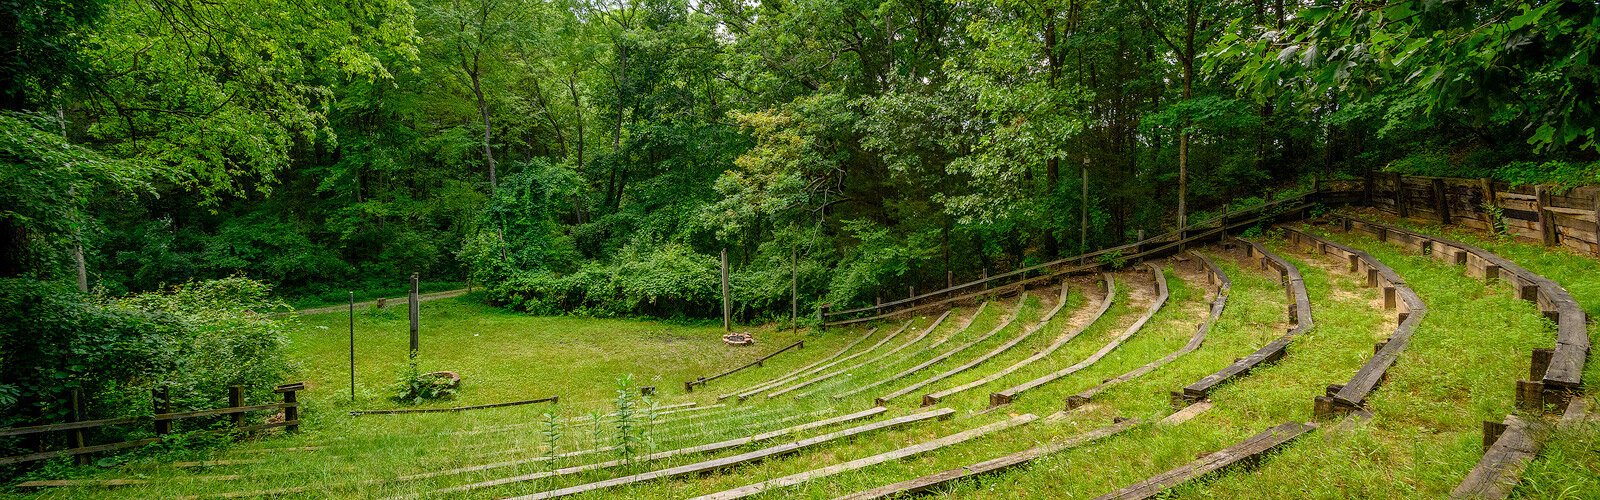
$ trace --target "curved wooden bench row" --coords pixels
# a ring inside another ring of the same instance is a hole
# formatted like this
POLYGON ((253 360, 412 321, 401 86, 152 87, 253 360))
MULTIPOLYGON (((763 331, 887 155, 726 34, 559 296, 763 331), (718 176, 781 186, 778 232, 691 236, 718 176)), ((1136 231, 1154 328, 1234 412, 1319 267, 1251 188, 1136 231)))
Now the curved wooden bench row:
MULTIPOLYGON (((1485 422, 1484 446, 1486 450, 1485 455, 1456 488, 1451 492, 1451 499, 1500 499, 1508 497, 1520 478, 1527 463, 1532 461, 1541 448, 1549 429, 1538 420, 1525 420, 1513 415, 1508 415, 1503 423, 1485 422)), ((1587 419, 1587 406, 1582 398, 1571 398, 1557 426, 1567 430, 1587 419)))
POLYGON ((1144 375, 1159 368, 1200 347, 1217 318, 1221 315, 1226 305, 1231 285, 1231 281, 1223 270, 1202 254, 1192 250, 1188 252, 1193 258, 1199 271, 1205 272, 1208 284, 1216 285, 1214 297, 1209 306, 1206 315, 1198 326, 1195 333, 1185 345, 1163 357, 1116 377, 1104 381, 1098 385, 1070 396, 1066 400, 1066 409, 1070 410, 1088 404, 1094 396, 1114 386, 1144 375))
POLYGON ((1206 455, 1191 463, 1162 473, 1140 482, 1101 496, 1095 500, 1126 500, 1150 498, 1167 488, 1247 460, 1255 460, 1266 453, 1315 429, 1317 424, 1309 423, 1288 422, 1264 431, 1228 448, 1206 455))
MULTIPOLYGON (((967 343, 941 353, 923 362, 883 379, 856 388, 841 394, 834 395, 833 399, 837 400, 864 392, 911 375, 927 367, 949 358, 970 347, 991 338, 1009 326, 1015 319, 1026 298, 1026 292, 1023 292, 1016 305, 994 328, 975 339, 967 343)), ((953 334, 943 339, 936 345, 940 345, 956 336, 953 334)))
MULTIPOLYGON (((691 413, 722 408, 727 406, 722 404, 700 405, 696 402, 688 402, 670 405, 656 406, 650 409, 655 416, 661 416, 682 413, 691 413)), ((510 424, 477 429, 454 431, 434 434, 434 436, 466 436, 510 431, 535 426, 543 424, 536 422, 510 424)), ((583 415, 564 420, 565 425, 590 422, 595 418, 590 415, 583 415)), ((618 415, 614 412, 600 415, 600 417, 614 417, 618 415)))
MULTIPOLYGON (((986 309, 990 302, 986 301, 981 304, 978 310, 971 315, 962 326, 929 345, 924 346, 896 360, 892 360, 884 366, 889 366, 904 360, 916 359, 929 352, 936 350, 955 338, 960 336, 969 330, 979 315, 986 309)), ((836 401, 863 391, 871 387, 859 387, 842 394, 834 394, 831 398, 836 401)), ((806 397, 817 391, 796 395, 796 398, 806 397)))
POLYGON ((1152 273, 1158 293, 1143 315, 1119 335, 1089 357, 1071 366, 1000 391, 990 395, 990 408, 1012 403, 1021 393, 1054 381, 1091 366, 1120 345, 1143 327, 1167 301, 1169 293, 1165 276, 1160 268, 1150 263, 1144 263, 1147 270, 1152 273))
POLYGON ((1213 220, 1198 222, 1187 227, 1132 243, 1094 251, 1012 271, 876 305, 822 313, 823 319, 871 311, 871 316, 835 321, 824 321, 825 327, 870 321, 983 296, 999 290, 1025 287, 1030 284, 1068 274, 1100 268, 1099 258, 1110 256, 1118 256, 1132 262, 1181 252, 1187 247, 1220 238, 1229 232, 1253 225, 1281 219, 1288 215, 1304 214, 1319 198, 1335 193, 1308 193, 1303 195, 1271 201, 1261 206, 1230 211, 1213 220), (931 302, 917 302, 938 298, 931 302))
POLYGON ((695 500, 730 500, 744 498, 775 489, 794 485, 820 478, 847 472, 936 450, 971 440, 992 433, 1031 423, 1040 417, 1027 413, 925 442, 862 458, 817 469, 794 474, 716 493, 695 497, 695 500))
POLYGON ((919 492, 967 478, 1001 471, 1028 463, 1038 458, 1076 447, 1117 434, 1139 424, 1137 419, 1119 419, 1114 424, 1073 436, 1067 439, 1033 447, 1026 450, 970 465, 944 471, 839 497, 834 500, 869 500, 919 492))
MULTIPOLYGON (((818 372, 842 363, 846 362, 875 351, 897 337, 911 326, 912 321, 910 319, 898 329, 866 349, 848 356, 829 363, 813 371, 818 372)), ((825 380, 838 373, 838 372, 819 376, 778 389, 766 396, 769 398, 773 398, 813 384, 825 380)))
MULTIPOLYGON (((888 401, 917 390, 965 371, 985 362, 1005 352, 1027 339, 1053 319, 1066 304, 1068 297, 1069 284, 1063 281, 1057 304, 1032 326, 1025 328, 1024 332, 1005 343, 961 365, 908 386, 877 399, 881 401, 888 401)), ((921 406, 932 406, 939 401, 924 394, 921 406)))
POLYGON ((1319 255, 1338 255, 1348 262, 1350 272, 1366 276, 1366 286, 1381 288, 1385 309, 1398 309, 1398 324, 1394 332, 1387 339, 1376 346, 1376 352, 1346 384, 1329 386, 1326 395, 1315 398, 1315 418, 1321 419, 1364 411, 1361 404, 1383 379, 1387 371, 1397 360, 1399 355, 1408 345, 1410 339, 1426 312, 1426 307, 1416 293, 1391 269, 1366 252, 1326 240, 1292 228, 1283 228, 1288 236, 1292 247, 1308 247, 1319 255))
POLYGON ((478 482, 435 490, 429 494, 464 492, 484 488, 554 477, 565 476, 595 470, 605 469, 635 463, 659 460, 684 455, 714 452, 738 447, 753 443, 770 440, 796 433, 829 426, 873 417, 882 414, 885 408, 872 408, 867 410, 758 434, 711 443, 653 453, 631 459, 616 459, 608 461, 574 466, 478 482))
POLYGON ((732 466, 755 462, 769 458, 798 452, 857 435, 906 425, 936 418, 948 418, 956 412, 948 407, 908 415, 880 422, 853 427, 797 441, 760 449, 745 453, 691 464, 630 475, 512 498, 522 500, 533 500, 560 497, 653 480, 707 472, 732 466))
POLYGON ((1104 296, 1095 310, 1080 327, 1063 334, 1043 349, 1020 361, 984 377, 958 386, 923 396, 924 406, 930 405, 929 401, 937 402, 952 395, 993 382, 1051 354, 1069 342, 1101 318, 1111 305, 1115 297, 1115 283, 1111 273, 1101 273, 1103 279, 1101 286, 1104 296))
POLYGON ((382 410, 354 410, 349 412, 349 416, 374 415, 416 414, 435 413, 447 413, 525 405, 543 403, 559 404, 559 395, 535 399, 476 405, 441 408, 386 409, 382 410))
POLYGON ((878 328, 873 328, 857 339, 848 344, 836 352, 827 357, 792 371, 782 376, 743 389, 731 394, 719 395, 718 402, 735 397, 749 397, 771 387, 782 384, 799 377, 818 366, 836 359, 869 338, 876 332, 878 328))
MULTIPOLYGON (((938 327, 951 312, 947 310, 941 316, 914 338, 874 357, 821 376, 812 381, 796 387, 807 386, 867 367, 874 366, 879 362, 913 345, 917 344, 935 331, 938 327)), ((811 392, 796 394, 796 398, 808 396, 811 392)))
POLYGON ((1235 240, 1245 250, 1246 258, 1254 258, 1259 255, 1259 261, 1262 269, 1272 268, 1278 272, 1280 280, 1291 302, 1288 317, 1292 325, 1286 334, 1213 374, 1208 375, 1178 391, 1172 393, 1173 406, 1185 406, 1206 399, 1211 391, 1230 380, 1243 376, 1259 366, 1282 358, 1294 337, 1312 329, 1314 325, 1309 298, 1299 268, 1258 243, 1239 239, 1235 240))
POLYGON ((1469 275, 1489 280, 1499 278, 1511 284, 1519 298, 1535 303, 1545 316, 1557 325, 1557 339, 1553 349, 1538 349, 1533 352, 1529 380, 1518 380, 1516 393, 1517 405, 1521 409, 1541 412, 1559 411, 1580 388, 1582 375, 1590 345, 1587 329, 1587 315, 1569 293, 1557 283, 1486 250, 1449 239, 1420 233, 1347 215, 1333 215, 1346 231, 1358 230, 1375 235, 1380 240, 1398 244, 1445 261, 1465 266, 1469 275))
POLYGON ((800 340, 789 345, 746 364, 708 377, 699 377, 694 380, 685 382, 685 386, 686 392, 692 392, 694 386, 698 385, 704 387, 706 383, 738 372, 751 367, 755 367, 764 366, 765 361, 791 349, 800 348, 804 348, 804 341, 800 340))

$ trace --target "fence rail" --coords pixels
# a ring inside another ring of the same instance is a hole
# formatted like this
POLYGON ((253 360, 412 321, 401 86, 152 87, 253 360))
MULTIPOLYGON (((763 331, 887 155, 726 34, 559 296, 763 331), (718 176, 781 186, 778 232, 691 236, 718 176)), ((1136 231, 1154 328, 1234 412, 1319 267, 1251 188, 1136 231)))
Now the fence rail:
POLYGON ((273 392, 281 394, 284 402, 258 405, 243 405, 243 386, 229 386, 229 406, 224 408, 179 412, 170 412, 167 394, 164 389, 153 390, 154 412, 148 416, 126 417, 92 420, 79 420, 82 411, 79 391, 73 391, 70 402, 74 421, 62 423, 0 429, 0 437, 13 436, 32 436, 72 430, 72 446, 64 449, 48 450, 41 449, 36 452, 0 457, 0 465, 21 463, 55 458, 61 456, 77 456, 80 463, 85 463, 88 454, 134 448, 161 441, 161 436, 172 432, 172 421, 213 416, 232 415, 234 425, 230 428, 206 431, 212 433, 246 433, 279 427, 291 432, 299 429, 297 392, 304 389, 304 383, 279 385, 273 392), (153 422, 155 437, 91 445, 87 444, 84 430, 153 422), (251 425, 245 425, 244 414, 251 412, 283 409, 284 417, 282 421, 251 425))
POLYGON ((824 326, 838 326, 877 320, 924 309, 946 305, 984 296, 1010 293, 1020 288, 1069 274, 1100 269, 1104 264, 1101 258, 1133 261, 1175 253, 1190 245, 1221 238, 1231 231, 1273 220, 1283 215, 1303 212, 1319 201, 1326 200, 1342 202, 1359 199, 1359 191, 1319 191, 1276 200, 1260 206, 1228 211, 1210 220, 1195 223, 1184 228, 1134 242, 1015 270, 877 305, 821 313, 824 326), (865 312, 872 314, 851 318, 844 317, 865 312))

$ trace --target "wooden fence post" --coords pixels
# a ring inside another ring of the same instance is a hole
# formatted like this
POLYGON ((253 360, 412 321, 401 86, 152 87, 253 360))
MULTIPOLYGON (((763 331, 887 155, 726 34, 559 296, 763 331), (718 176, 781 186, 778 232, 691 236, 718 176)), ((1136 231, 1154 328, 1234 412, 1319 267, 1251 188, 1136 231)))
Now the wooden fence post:
POLYGON ((1447 225, 1451 223, 1451 216, 1449 210, 1449 205, 1447 199, 1447 190, 1443 178, 1437 178, 1432 180, 1432 185, 1436 201, 1436 207, 1441 223, 1447 225))
MULTIPOLYGON (((168 388, 163 387, 152 390, 152 400, 154 413, 157 415, 171 413, 170 400, 168 396, 168 388)), ((155 426, 155 431, 158 436, 167 434, 171 432, 171 420, 158 420, 154 422, 155 426)))
MULTIPOLYGON (((73 388, 70 393, 70 422, 77 422, 83 420, 83 414, 81 396, 81 389, 73 388)), ((85 438, 83 429, 75 429, 73 433, 73 448, 82 448, 86 446, 85 438)), ((87 465, 89 462, 89 457, 85 454, 77 454, 74 459, 78 465, 87 465)))
POLYGON ((288 432, 297 432, 299 427, 298 424, 298 403, 296 390, 292 388, 283 392, 284 414, 286 425, 285 430, 288 432))
MULTIPOLYGON (((233 385, 228 387, 229 408, 236 408, 244 406, 243 401, 243 386, 239 385, 233 385)), ((234 425, 237 428, 244 428, 244 419, 245 415, 242 413, 234 413, 230 415, 234 425)))
POLYGON ((1557 234, 1555 229, 1554 218, 1545 208, 1549 203, 1549 193, 1543 185, 1535 186, 1535 210, 1537 214, 1537 221, 1540 226, 1542 241, 1544 246, 1555 246, 1558 242, 1557 234))
POLYGON ((1600 190, 1597 190, 1593 196, 1593 203, 1592 208, 1596 219, 1594 229, 1596 237, 1595 252, 1596 256, 1600 256, 1600 190))
POLYGON ((1409 211, 1406 204, 1407 198, 1404 187, 1403 176, 1399 173, 1393 173, 1392 177, 1395 187, 1395 192, 1394 196, 1397 214, 1399 217, 1404 218, 1409 216, 1409 211))

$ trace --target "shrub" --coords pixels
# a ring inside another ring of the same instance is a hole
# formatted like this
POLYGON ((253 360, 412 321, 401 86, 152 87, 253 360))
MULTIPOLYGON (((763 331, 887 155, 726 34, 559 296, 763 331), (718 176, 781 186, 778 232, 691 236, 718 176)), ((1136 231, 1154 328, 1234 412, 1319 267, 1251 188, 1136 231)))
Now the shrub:
POLYGON ((420 404, 427 401, 452 399, 460 390, 453 380, 430 373, 423 373, 420 368, 414 356, 399 373, 396 381, 391 388, 393 401, 404 404, 420 404))

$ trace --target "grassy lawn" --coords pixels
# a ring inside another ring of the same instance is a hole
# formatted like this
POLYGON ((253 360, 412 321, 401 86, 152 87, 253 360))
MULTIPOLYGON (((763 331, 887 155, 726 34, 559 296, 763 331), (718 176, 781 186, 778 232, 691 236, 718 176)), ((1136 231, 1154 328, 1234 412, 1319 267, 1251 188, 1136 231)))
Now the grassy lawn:
MULTIPOLYGON (((405 363, 407 324, 402 309, 357 311, 357 401, 349 402, 347 317, 339 313, 299 317, 291 348, 308 385, 303 432, 190 454, 194 459, 263 461, 182 471, 167 464, 172 456, 133 462, 91 477, 146 478, 157 484, 112 489, 66 488, 32 493, 39 498, 148 498, 311 487, 310 493, 362 498, 420 495, 437 498, 491 498, 530 493, 728 456, 919 411, 922 394, 966 383, 1027 357, 1082 323, 1099 298, 1094 278, 1072 281, 1068 301, 1052 320, 1036 325, 1057 299, 1058 287, 997 299, 974 316, 976 306, 959 308, 922 340, 937 314, 823 332, 751 328, 760 344, 743 348, 722 345, 720 324, 520 315, 481 305, 471 296, 425 303, 420 356, 424 370, 458 370, 465 383, 459 398, 436 406, 468 405, 559 395, 562 403, 443 414, 348 416, 350 409, 394 408, 385 388, 405 363), (779 429, 867 409, 874 398, 973 360, 1036 326, 1039 330, 1009 350, 961 373, 889 402, 884 415, 711 451, 447 494, 429 492, 481 481, 631 457, 779 429), (841 357, 856 357, 774 389, 840 370, 846 372, 784 396, 718 403, 716 397, 775 378, 823 359, 854 343, 841 357), (801 338, 807 346, 685 394, 681 382, 737 366, 801 338), (833 399, 969 343, 974 345, 908 376, 843 399, 833 399), (903 350, 888 360, 863 363, 895 347, 903 350), (656 397, 642 398, 638 387, 656 385, 656 397), (313 446, 317 450, 288 452, 269 449, 313 446)), ((1277 278, 1218 248, 1204 249, 1234 281, 1227 307, 1200 348, 1150 373, 1104 391, 1087 407, 1061 413, 1065 397, 1175 351, 1194 334, 1213 292, 1193 266, 1165 266, 1171 297, 1144 327, 1093 366, 1022 394, 1013 405, 988 410, 988 394, 1076 363, 1103 347, 1150 307, 1155 287, 1143 269, 1116 272, 1117 298, 1106 314, 1056 352, 1008 376, 941 400, 956 416, 882 430, 719 472, 590 492, 579 498, 679 498, 719 491, 885 452, 1027 413, 1053 417, 924 454, 762 494, 772 498, 827 498, 996 457, 1109 424, 1114 416, 1145 421, 1127 432, 940 492, 958 497, 1085 498, 1111 491, 1233 443, 1281 422, 1311 420, 1312 397, 1350 377, 1394 327, 1394 315, 1335 259, 1306 255, 1269 239, 1268 246, 1302 269, 1318 327, 1294 339, 1286 357, 1214 390, 1215 408, 1175 427, 1153 423, 1172 412, 1169 394, 1247 354, 1285 332, 1287 299, 1277 278)), ((1430 308, 1411 345, 1370 400, 1372 421, 1325 425, 1246 472, 1223 473, 1173 489, 1175 497, 1248 498, 1261 495, 1313 498, 1437 498, 1448 493, 1480 456, 1480 420, 1499 420, 1512 409, 1511 381, 1527 369, 1529 349, 1550 344, 1538 312, 1502 286, 1487 286, 1456 268, 1368 238, 1331 233, 1330 238, 1365 250, 1397 269, 1430 308)), ((1593 426, 1558 439, 1530 469, 1523 495, 1589 497, 1596 489, 1593 426)))

